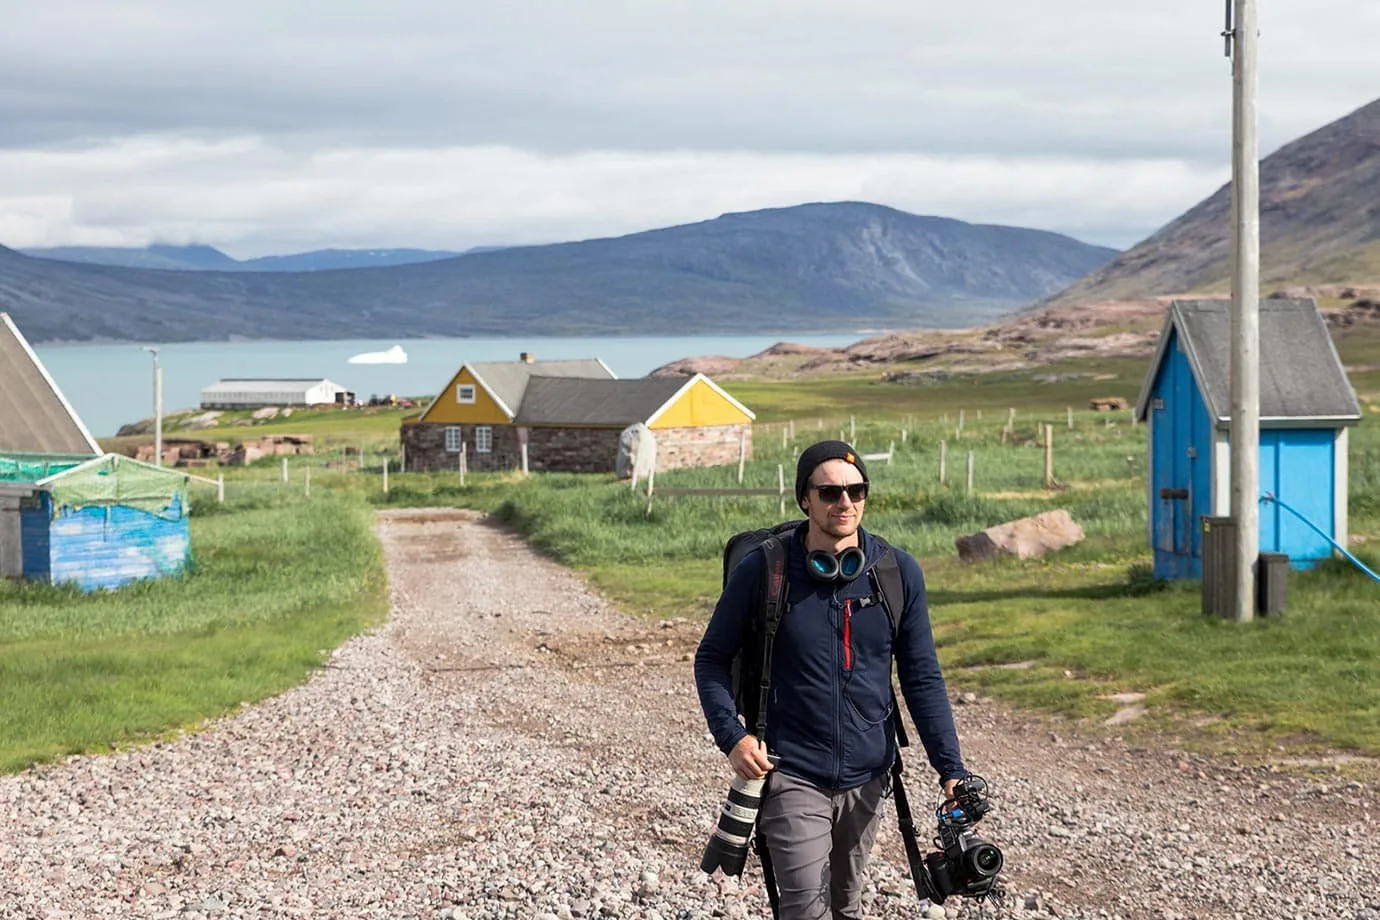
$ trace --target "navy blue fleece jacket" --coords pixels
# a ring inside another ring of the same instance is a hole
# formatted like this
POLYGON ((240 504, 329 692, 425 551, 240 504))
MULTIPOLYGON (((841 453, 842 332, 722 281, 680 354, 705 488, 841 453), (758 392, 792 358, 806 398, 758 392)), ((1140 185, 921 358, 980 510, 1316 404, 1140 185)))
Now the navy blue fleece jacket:
MULTIPOLYGON (((821 583, 807 574, 803 539, 807 522, 788 539, 788 605, 775 642, 767 720, 767 749, 781 758, 778 769, 827 789, 851 789, 886 773, 896 755, 890 674, 894 657, 901 690, 931 764, 943 780, 965 775, 951 710, 932 635, 922 570, 913 556, 894 547, 905 591, 905 604, 895 642, 887 614, 879 603, 859 603, 877 595, 871 579, 863 575, 847 583, 821 583)), ((764 554, 752 551, 731 573, 696 652, 694 670, 699 698, 710 730, 721 751, 729 752, 748 732, 738 717, 732 691, 731 664, 740 647, 747 619, 758 615, 765 568, 764 554)), ((860 529, 861 546, 871 567, 882 544, 860 529)))

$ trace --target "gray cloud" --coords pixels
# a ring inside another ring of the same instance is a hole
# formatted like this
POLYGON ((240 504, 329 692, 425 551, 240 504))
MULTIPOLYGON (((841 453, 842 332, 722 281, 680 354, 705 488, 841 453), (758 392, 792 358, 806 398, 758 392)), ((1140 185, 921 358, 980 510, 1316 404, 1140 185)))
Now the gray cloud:
MULTIPOLYGON (((246 250, 289 245, 444 245, 561 239, 712 216, 710 202, 726 210, 847 196, 966 219, 1029 223, 1123 246, 1217 188, 1229 161, 1230 69, 1220 50, 1221 6, 1196 0, 1115 5, 1085 0, 964 4, 894 0, 669 0, 436 4, 427 0, 298 4, 248 0, 233 5, 187 0, 55 0, 7 10, 0 52, 0 161, 31 166, 0 177, 0 241, 18 244, 188 236, 246 250), (1143 183, 1122 200, 1084 176, 1115 177, 1143 183), (449 181, 455 168, 488 170, 470 186, 449 181), (762 181, 778 171, 793 178, 779 187, 762 181), (905 163, 934 172, 928 177, 905 176, 905 163)), ((1263 11, 1261 125, 1265 151, 1368 102, 1374 93, 1370 44, 1380 28, 1380 5, 1348 0, 1314 0, 1263 11)))

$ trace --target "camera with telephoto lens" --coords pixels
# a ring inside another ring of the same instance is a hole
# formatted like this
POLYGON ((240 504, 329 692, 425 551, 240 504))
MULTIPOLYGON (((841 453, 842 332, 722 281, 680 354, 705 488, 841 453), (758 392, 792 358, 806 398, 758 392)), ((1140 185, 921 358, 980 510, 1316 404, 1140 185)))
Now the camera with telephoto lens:
POLYGON ((981 899, 1002 896, 996 878, 1005 863, 1002 851, 995 845, 979 837, 971 828, 993 809, 987 799, 987 782, 977 775, 970 775, 956 783, 952 795, 937 808, 938 832, 934 842, 939 851, 926 854, 921 866, 912 868, 918 894, 939 905, 951 896, 957 896, 981 899))
MULTIPOLYGON (((719 868, 727 876, 741 876, 747 859, 749 844, 761 805, 763 788, 767 779, 748 780, 735 775, 714 831, 705 847, 700 866, 703 872, 710 873, 719 868)), ((775 766, 779 761, 779 757, 769 754, 768 759, 775 766)))

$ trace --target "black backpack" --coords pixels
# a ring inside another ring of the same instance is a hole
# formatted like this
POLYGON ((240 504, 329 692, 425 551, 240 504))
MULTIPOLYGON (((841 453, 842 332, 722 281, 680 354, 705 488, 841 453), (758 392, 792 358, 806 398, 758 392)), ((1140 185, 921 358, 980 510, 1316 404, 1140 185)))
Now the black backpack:
MULTIPOLYGON (((725 586, 732 569, 753 551, 761 550, 765 556, 766 570, 756 615, 746 622, 740 650, 732 665, 734 700, 747 728, 765 740, 765 713, 770 684, 772 647, 781 620, 788 611, 786 568, 789 540, 803 521, 787 521, 769 528, 741 532, 728 539, 723 555, 723 581, 725 586)), ((899 629, 901 615, 905 610, 904 589, 895 555, 888 543, 873 535, 882 553, 867 572, 874 592, 887 614, 894 637, 899 629)))

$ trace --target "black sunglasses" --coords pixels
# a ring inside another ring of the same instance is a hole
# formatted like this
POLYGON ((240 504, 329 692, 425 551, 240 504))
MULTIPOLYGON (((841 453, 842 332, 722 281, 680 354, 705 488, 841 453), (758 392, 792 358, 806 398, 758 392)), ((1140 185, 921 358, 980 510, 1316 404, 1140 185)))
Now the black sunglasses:
POLYGON ((846 486, 837 484, 810 484, 809 487, 817 492, 821 500, 831 504, 840 501, 845 490, 851 502, 858 503, 866 500, 869 492, 869 482, 865 482, 850 484, 846 486))

